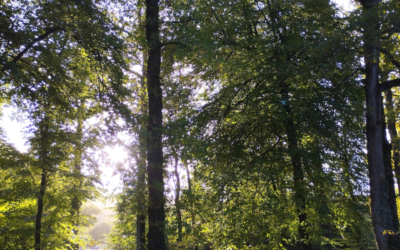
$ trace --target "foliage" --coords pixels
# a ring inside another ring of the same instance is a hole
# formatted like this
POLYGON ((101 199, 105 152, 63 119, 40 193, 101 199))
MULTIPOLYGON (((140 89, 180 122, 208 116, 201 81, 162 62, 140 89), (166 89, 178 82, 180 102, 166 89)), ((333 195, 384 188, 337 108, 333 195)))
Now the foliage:
MULTIPOLYGON (((2 103, 10 103, 27 112, 32 123, 29 152, 23 154, 2 140, 0 146, 0 249, 31 249, 35 243, 34 235, 41 199, 44 203, 40 235, 42 249, 70 249, 106 241, 103 235, 110 233, 109 245, 113 249, 138 249, 137 233, 147 234, 149 230, 149 214, 155 203, 164 204, 162 197, 155 202, 153 192, 157 190, 144 173, 146 168, 164 175, 166 214, 165 234, 170 249, 374 249, 374 238, 369 207, 369 188, 365 125, 364 64, 362 60, 364 47, 363 34, 368 17, 360 7, 345 15, 329 0, 289 0, 147 1, 100 1, 94 0, 72 1, 0 1, 0 87, 2 103), (86 201, 98 197, 99 172, 95 155, 97 150, 122 134, 124 138, 118 142, 130 151, 126 163, 117 167, 123 183, 120 193, 115 196, 118 221, 112 225, 101 223, 91 230, 92 242, 84 234, 84 227, 94 223, 92 215, 98 213, 95 207, 80 207, 86 201), (152 97, 162 100, 162 127, 153 131, 153 124, 148 112, 151 89, 159 83, 161 91, 152 97), (163 159, 158 158, 158 168, 149 168, 147 150, 162 147, 163 159), (159 8, 159 23, 153 23, 145 14, 150 2, 159 8), (161 60, 160 72, 146 72, 158 62, 147 60, 159 52, 161 60), (157 26, 160 33, 145 36, 147 31, 157 26), (156 134, 160 140, 156 145, 149 145, 156 134), (141 221, 144 229, 137 229, 141 221)), ((380 80, 396 85, 400 65, 398 56, 398 1, 385 1, 379 4, 380 32, 380 80)), ((394 169, 399 176, 397 131, 398 91, 385 92, 386 117, 392 141, 394 169)))

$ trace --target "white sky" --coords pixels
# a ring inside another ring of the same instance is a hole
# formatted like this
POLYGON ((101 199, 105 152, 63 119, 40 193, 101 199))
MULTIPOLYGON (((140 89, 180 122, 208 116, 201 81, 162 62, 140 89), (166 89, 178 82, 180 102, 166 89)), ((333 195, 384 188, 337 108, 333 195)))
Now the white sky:
POLYGON ((355 6, 354 0, 332 0, 332 2, 334 2, 338 4, 343 10, 348 11, 352 10, 356 7, 355 6))
POLYGON ((27 145, 27 141, 25 137, 23 131, 27 129, 25 128, 29 125, 27 121, 23 118, 21 113, 16 112, 17 110, 10 107, 2 107, 2 114, 3 114, 0 118, 0 125, 3 130, 6 137, 6 141, 14 145, 19 151, 23 152, 27 152, 29 148, 29 145, 27 145))

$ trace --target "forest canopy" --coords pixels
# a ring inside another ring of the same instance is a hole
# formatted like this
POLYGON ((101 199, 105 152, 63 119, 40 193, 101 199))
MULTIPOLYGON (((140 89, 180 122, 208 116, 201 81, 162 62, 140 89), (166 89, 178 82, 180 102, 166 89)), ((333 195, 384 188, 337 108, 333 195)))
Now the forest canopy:
POLYGON ((400 33, 400 1, 365 0, 353 2, 354 8, 346 12, 330 0, 218 0, 214 1, 104 0, 43 1, 39 0, 0 0, 0 89, 1 107, 13 107, 28 124, 24 130, 29 145, 26 151, 20 151, 6 137, 6 131, 0 131, 0 249, 89 249, 94 246, 110 249, 164 250, 169 249, 213 250, 222 249, 369 249, 390 250, 400 249, 399 211, 400 167, 399 107, 400 33), (101 166, 106 166, 120 177, 121 187, 111 194, 109 183, 101 183, 101 166), (127 156, 117 164, 107 160, 106 153, 115 155, 118 150, 127 152, 127 156), (111 199, 113 212, 101 212, 97 205, 100 199, 111 199))

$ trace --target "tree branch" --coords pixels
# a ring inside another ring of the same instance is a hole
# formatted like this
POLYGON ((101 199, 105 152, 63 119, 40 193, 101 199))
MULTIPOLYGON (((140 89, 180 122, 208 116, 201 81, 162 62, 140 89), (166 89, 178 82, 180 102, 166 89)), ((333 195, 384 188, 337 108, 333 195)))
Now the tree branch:
POLYGON ((165 47, 163 46, 171 45, 176 44, 174 45, 179 45, 183 47, 187 47, 185 45, 179 42, 168 42, 161 44, 160 47, 161 48, 165 47))
POLYGON ((382 92, 388 89, 391 89, 392 87, 396 87, 400 86, 400 79, 396 79, 392 80, 386 81, 380 84, 379 87, 379 92, 382 92))
POLYGON ((34 39, 31 43, 27 44, 25 49, 18 54, 11 62, 11 63, 15 63, 22 58, 25 53, 34 46, 35 43, 43 40, 49 36, 51 34, 60 31, 64 31, 66 30, 60 27, 57 27, 53 28, 47 29, 45 33, 34 39))

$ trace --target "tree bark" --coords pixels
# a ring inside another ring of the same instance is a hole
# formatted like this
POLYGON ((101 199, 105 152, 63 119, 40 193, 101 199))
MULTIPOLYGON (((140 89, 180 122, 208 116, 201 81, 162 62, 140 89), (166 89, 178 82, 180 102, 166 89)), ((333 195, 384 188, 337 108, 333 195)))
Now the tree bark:
POLYGON ((164 206, 165 202, 164 191, 163 168, 162 133, 162 92, 160 82, 161 50, 159 35, 159 9, 158 0, 146 0, 146 34, 148 49, 147 72, 147 82, 149 117, 147 126, 148 130, 147 145, 147 158, 148 166, 147 171, 148 175, 149 197, 148 216, 149 230, 147 235, 148 243, 148 250, 166 250, 166 242, 164 230, 165 226, 165 211, 164 206))
POLYGON ((283 83, 281 92, 284 99, 284 107, 287 113, 286 128, 288 142, 288 146, 291 162, 293 169, 293 173, 294 183, 293 187, 294 193, 294 198, 296 206, 298 221, 299 219, 299 227, 298 229, 300 237, 301 249, 304 250, 312 250, 312 245, 308 242, 309 236, 306 230, 307 226, 306 201, 306 192, 304 184, 304 172, 302 166, 301 157, 298 146, 298 140, 295 125, 293 118, 293 114, 289 102, 289 97, 286 83, 283 83))
POLYGON ((397 209, 396 198, 394 178, 393 172, 391 152, 391 146, 387 138, 386 129, 385 115, 384 111, 383 100, 381 106, 382 118, 382 137, 383 143, 382 145, 384 161, 385 174, 388 186, 390 207, 392 215, 394 226, 395 227, 397 233, 399 224, 397 209))
MULTIPOLYGON (((136 218, 136 234, 137 250, 145 250, 146 239, 145 236, 146 217, 145 212, 145 189, 146 159, 146 138, 145 123, 146 122, 142 121, 140 126, 139 137, 139 149, 137 185, 139 194, 138 197, 138 212, 136 218)), ((140 112, 143 118, 147 117, 147 107, 145 95, 145 72, 146 74, 145 65, 146 56, 144 52, 143 54, 142 77, 141 82, 141 86, 142 90, 140 94, 140 112)))
MULTIPOLYGON (((137 250, 144 250, 146 242, 145 233, 146 224, 145 205, 145 183, 146 161, 145 163, 146 155, 146 151, 142 147, 141 143, 139 143, 140 147, 141 147, 139 156, 140 160, 138 164, 138 170, 137 185, 139 194, 138 197, 138 210, 136 218, 136 234, 137 250)), ((139 136, 139 142, 145 138, 140 138, 146 135, 139 136)))
MULTIPOLYGON (((75 155, 74 172, 74 176, 78 181, 79 182, 78 186, 79 190, 82 186, 82 178, 81 174, 82 162, 82 150, 83 128, 83 112, 84 112, 83 108, 82 103, 78 106, 77 113, 77 127, 76 134, 75 155)), ((72 214, 76 219, 79 219, 80 209, 82 202, 77 195, 75 195, 72 201, 72 214)), ((75 229, 73 230, 75 235, 78 235, 79 231, 78 229, 79 225, 79 221, 77 220, 75 223, 75 229)), ((75 244, 74 249, 80 249, 79 244, 75 244)))
POLYGON ((394 107, 392 93, 391 89, 389 89, 385 91, 386 96, 386 100, 388 128, 391 139, 391 146, 393 153, 393 160, 397 183, 398 187, 398 191, 400 191, 400 150, 399 152, 400 146, 400 141, 397 133, 396 126, 396 120, 394 111, 394 107))
POLYGON ((178 228, 178 237, 177 242, 181 243, 182 241, 182 219, 180 203, 180 189, 181 191, 180 182, 180 178, 178 170, 178 157, 177 154, 174 158, 175 160, 175 165, 174 172, 176 180, 176 185, 175 204, 176 214, 177 218, 178 228))
POLYGON ((41 222, 43 214, 44 200, 45 191, 47 179, 47 175, 45 170, 42 171, 41 178, 40 189, 38 198, 37 209, 38 207, 37 212, 35 226, 35 250, 41 250, 41 222))
POLYGON ((364 55, 366 66, 366 77, 365 81, 366 101, 366 123, 369 177, 370 181, 371 210, 373 227, 375 235, 377 246, 379 250, 393 249, 400 249, 399 242, 396 235, 391 235, 396 233, 393 215, 391 211, 389 190, 385 172, 383 151, 381 99, 381 94, 379 84, 380 37, 380 33, 379 12, 378 7, 380 0, 366 0, 362 1, 363 11, 364 31, 363 35, 364 45, 364 55))
MULTIPOLYGON (((35 250, 41 250, 41 231, 42 221, 44 206, 44 199, 47 182, 47 174, 48 156, 49 152, 48 152, 50 144, 49 143, 49 130, 48 126, 49 120, 45 113, 45 117, 40 121, 39 126, 39 134, 40 138, 39 153, 40 166, 42 170, 40 188, 38 196, 37 209, 36 219, 35 224, 35 247, 34 245, 35 250)), ((47 111, 47 104, 45 104, 45 112, 47 111)))
POLYGON ((197 247, 194 234, 195 223, 195 219, 194 206, 193 198, 192 185, 190 174, 189 166, 186 159, 185 161, 184 159, 184 164, 186 171, 187 175, 188 189, 190 197, 189 198, 190 209, 191 223, 192 227, 192 231, 193 245, 194 243, 193 249, 196 250, 198 249, 198 245, 197 247))

